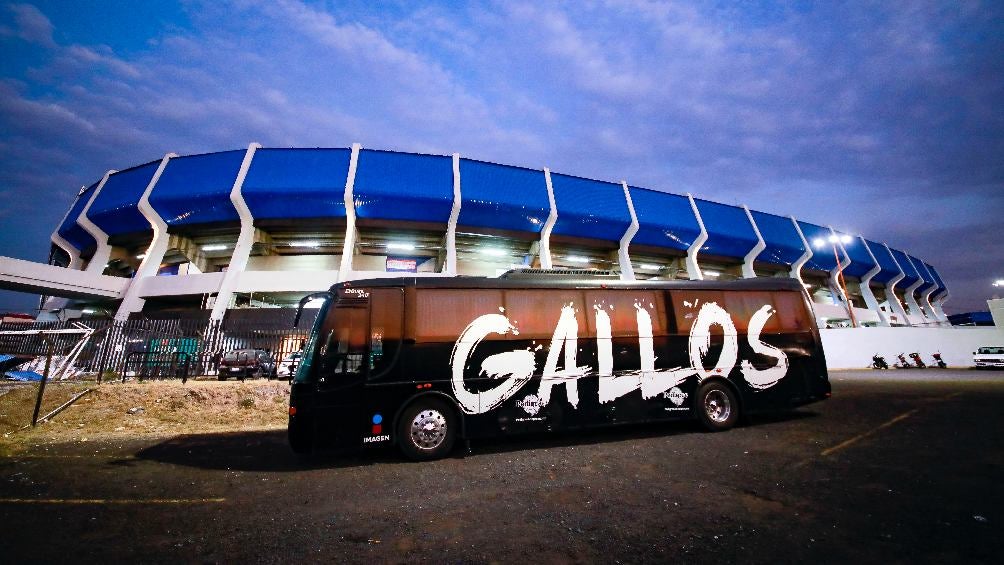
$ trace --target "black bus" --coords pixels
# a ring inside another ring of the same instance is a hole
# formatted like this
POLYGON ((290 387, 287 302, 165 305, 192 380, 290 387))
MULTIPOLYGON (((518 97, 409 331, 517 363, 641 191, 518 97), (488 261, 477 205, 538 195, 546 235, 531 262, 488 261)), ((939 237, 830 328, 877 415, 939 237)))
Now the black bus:
POLYGON ((432 459, 448 454, 457 439, 474 439, 501 435, 697 417, 709 431, 729 430, 741 414, 792 408, 829 397, 831 391, 819 335, 805 290, 796 280, 779 278, 730 281, 621 281, 585 277, 560 280, 544 276, 533 278, 429 277, 359 280, 334 285, 328 292, 305 297, 302 302, 324 298, 291 388, 288 434, 294 452, 307 452, 318 445, 371 446, 396 444, 409 458, 432 459))

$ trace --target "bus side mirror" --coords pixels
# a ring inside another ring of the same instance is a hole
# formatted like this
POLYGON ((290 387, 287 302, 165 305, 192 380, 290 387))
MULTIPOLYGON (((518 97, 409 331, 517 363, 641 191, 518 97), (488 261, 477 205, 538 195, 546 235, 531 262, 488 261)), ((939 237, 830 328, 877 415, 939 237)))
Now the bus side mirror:
POLYGON ((331 300, 334 296, 329 292, 323 292, 313 293, 303 297, 299 302, 298 308, 293 323, 293 328, 297 327, 303 311, 304 307, 310 302, 321 299, 326 300, 331 300))

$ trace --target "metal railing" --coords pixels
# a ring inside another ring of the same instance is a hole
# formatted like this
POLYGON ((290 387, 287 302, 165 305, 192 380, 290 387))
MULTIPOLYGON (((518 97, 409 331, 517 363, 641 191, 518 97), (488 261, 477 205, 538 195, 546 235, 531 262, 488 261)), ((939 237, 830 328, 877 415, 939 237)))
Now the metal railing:
POLYGON ((92 331, 86 341, 81 340, 81 332, 49 334, 56 356, 52 362, 68 366, 60 375, 53 375, 54 379, 68 378, 81 373, 95 374, 100 378, 120 378, 132 372, 143 378, 191 377, 216 374, 223 356, 229 351, 250 349, 267 350, 277 366, 288 355, 301 350, 309 334, 309 328, 291 328, 291 316, 277 311, 276 320, 269 322, 241 320, 236 321, 176 320, 130 320, 124 323, 107 320, 24 324, 16 323, 0 324, 0 353, 38 358, 45 356, 48 349, 40 334, 23 333, 27 330, 43 330, 47 332, 76 329, 81 325, 92 331), (19 333, 6 335, 1 332, 13 330, 19 333))

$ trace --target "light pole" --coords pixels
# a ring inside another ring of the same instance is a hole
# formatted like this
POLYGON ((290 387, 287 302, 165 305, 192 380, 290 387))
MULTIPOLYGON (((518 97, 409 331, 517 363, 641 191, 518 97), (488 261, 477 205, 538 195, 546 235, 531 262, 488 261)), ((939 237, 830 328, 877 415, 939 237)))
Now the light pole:
MULTIPOLYGON (((856 318, 853 311, 853 307, 848 293, 843 275, 843 269, 837 249, 837 242, 847 245, 852 242, 852 238, 847 235, 838 236, 835 234, 831 234, 826 241, 830 243, 835 258, 838 281, 845 300, 845 304, 852 327, 857 327, 856 318)), ((813 246, 818 249, 824 247, 826 242, 821 238, 816 238, 813 242, 813 246)))

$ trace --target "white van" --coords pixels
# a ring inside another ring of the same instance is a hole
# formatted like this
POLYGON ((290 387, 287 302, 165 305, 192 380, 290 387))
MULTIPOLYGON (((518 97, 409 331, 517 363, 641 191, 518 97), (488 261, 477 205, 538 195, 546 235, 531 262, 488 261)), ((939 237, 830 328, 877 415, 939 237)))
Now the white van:
POLYGON ((1004 347, 980 347, 974 354, 973 362, 976 368, 1004 368, 1004 347))

